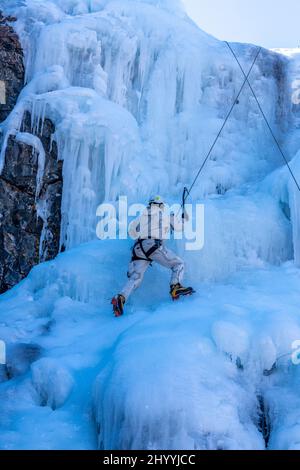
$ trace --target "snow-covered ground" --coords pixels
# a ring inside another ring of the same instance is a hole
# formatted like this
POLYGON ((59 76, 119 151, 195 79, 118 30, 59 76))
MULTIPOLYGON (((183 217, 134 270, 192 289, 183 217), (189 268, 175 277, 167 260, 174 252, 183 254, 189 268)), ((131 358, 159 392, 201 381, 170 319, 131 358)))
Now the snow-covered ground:
POLYGON ((298 395, 299 367, 292 365, 290 356, 279 360, 277 372, 266 378, 263 371, 271 369, 277 357, 292 351, 292 343, 300 337, 299 311, 300 295, 300 273, 290 262, 280 267, 265 266, 259 269, 245 269, 221 284, 194 282, 198 293, 194 297, 174 304, 168 299, 168 279, 164 270, 154 267, 146 276, 145 284, 128 305, 126 315, 118 320, 112 318, 109 298, 122 282, 121 272, 127 261, 128 242, 119 243, 98 241, 86 244, 60 255, 55 261, 39 265, 19 286, 1 297, 1 337, 11 345, 8 351, 8 369, 12 379, 2 382, 0 389, 1 428, 0 435, 1 448, 93 449, 97 446, 96 431, 99 430, 99 447, 108 449, 125 448, 240 449, 261 449, 266 446, 260 430, 261 412, 259 397, 263 399, 272 424, 269 448, 299 448, 299 400, 298 395))
MULTIPOLYGON (((187 262, 187 282, 197 289, 195 297, 173 304, 168 295, 168 273, 157 267, 148 270, 143 287, 129 300, 124 318, 113 319, 109 302, 125 280, 131 245, 129 241, 95 241, 96 206, 105 200, 115 202, 119 195, 127 195, 130 202, 144 202, 151 192, 159 192, 171 202, 179 200, 183 186, 190 184, 243 82, 243 77, 227 46, 203 32, 185 16, 178 2, 166 1, 103 0, 87 1, 72 0, 28 1, 3 0, 3 9, 18 16, 17 28, 25 50, 27 83, 14 112, 2 127, 4 136, 18 132, 23 109, 31 110, 36 125, 46 116, 54 120, 60 158, 64 160, 63 222, 61 240, 69 249, 55 260, 35 267, 25 281, 0 297, 0 338, 8 343, 8 367, 0 369, 0 448, 105 449, 161 448, 178 449, 300 449, 298 388, 300 369, 290 361, 294 342, 300 339, 300 290, 299 197, 247 85, 193 194, 193 200, 205 203, 205 247, 201 252, 184 252, 182 242, 175 247, 187 262), (264 375, 280 356, 275 373, 264 375)), ((262 50, 249 78, 275 133, 292 161, 291 166, 299 178, 298 131, 299 104, 292 104, 300 56, 262 50)), ((232 44, 247 72, 258 49, 252 45, 232 44)))

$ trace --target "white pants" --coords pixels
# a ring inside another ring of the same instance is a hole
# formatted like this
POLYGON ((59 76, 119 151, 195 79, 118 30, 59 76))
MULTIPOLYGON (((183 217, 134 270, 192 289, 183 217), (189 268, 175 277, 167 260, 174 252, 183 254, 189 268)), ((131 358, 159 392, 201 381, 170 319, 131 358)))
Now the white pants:
MULTIPOLYGON (((171 269, 172 272, 170 284, 174 285, 182 282, 184 271, 184 264, 183 260, 170 250, 166 248, 163 243, 162 246, 153 253, 150 257, 151 260, 167 268, 171 269)), ((146 260, 138 260, 130 262, 128 273, 128 280, 121 293, 127 301, 133 291, 137 289, 141 285, 144 275, 150 264, 150 261, 146 260)), ((145 251, 149 250, 153 244, 153 240, 147 240, 143 242, 143 247, 145 251)), ((143 258, 143 253, 138 245, 135 250, 137 256, 143 258)))

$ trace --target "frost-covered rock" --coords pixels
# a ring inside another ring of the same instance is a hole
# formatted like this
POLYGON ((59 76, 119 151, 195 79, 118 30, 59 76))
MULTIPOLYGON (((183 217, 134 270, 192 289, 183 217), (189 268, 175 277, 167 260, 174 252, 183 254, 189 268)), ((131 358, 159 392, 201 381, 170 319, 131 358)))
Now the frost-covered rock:
POLYGON ((17 35, 11 25, 15 18, 5 18, 2 14, 0 9, 0 123, 4 121, 15 105, 19 94, 24 84, 24 75, 23 52, 17 35))
POLYGON ((1 214, 0 237, 1 242, 0 255, 0 291, 4 292, 25 277, 33 266, 43 260, 52 259, 59 252, 61 211, 62 177, 62 162, 57 160, 57 145, 52 140, 54 129, 52 122, 48 119, 44 120, 43 127, 32 131, 31 115, 27 111, 23 118, 19 133, 9 135, 4 156, 4 164, 0 179, 0 208, 1 214))
MULTIPOLYGON (((40 261, 53 258, 59 251, 60 234, 62 179, 62 162, 57 161, 57 144, 51 140, 55 128, 50 120, 46 119, 41 127, 32 129, 31 117, 28 111, 20 110, 17 114, 19 121, 19 126, 11 129, 7 132, 0 132, 1 173, 0 178, 0 210, 1 214, 0 229, 0 292, 6 291, 26 276, 32 267, 40 261)), ((7 118, 15 105, 24 84, 24 76, 23 53, 17 34, 10 25, 13 18, 6 18, 0 15, 0 122, 7 118)), ((40 80, 39 87, 43 86, 40 80)))

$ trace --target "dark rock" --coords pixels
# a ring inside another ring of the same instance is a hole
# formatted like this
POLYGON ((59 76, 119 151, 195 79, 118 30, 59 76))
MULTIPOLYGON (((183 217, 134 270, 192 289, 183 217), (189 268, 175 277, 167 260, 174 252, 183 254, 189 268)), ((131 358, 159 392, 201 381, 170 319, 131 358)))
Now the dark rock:
MULTIPOLYGON (((53 259, 59 252, 61 213, 62 183, 62 161, 57 161, 57 146, 55 142, 51 143, 51 137, 55 130, 54 125, 48 118, 39 127, 42 133, 37 135, 42 142, 45 152, 45 169, 40 194, 36 194, 37 188, 38 156, 34 148, 27 144, 18 142, 14 136, 10 136, 6 150, 4 167, 0 179, 0 293, 12 287, 27 275, 33 266, 42 261, 53 259), (38 205, 42 205, 46 210, 43 214, 43 218, 38 214, 38 205)), ((27 111, 23 117, 21 131, 31 133, 31 116, 27 111)))
POLYGON ((10 136, 8 142, 6 156, 6 161, 0 178, 11 186, 15 187, 15 189, 33 196, 35 195, 36 187, 37 163, 37 156, 34 151, 33 148, 26 144, 22 143, 16 141, 14 136, 10 136), (7 164, 12 161, 14 165, 7 164))
POLYGON ((15 18, 11 17, 4 17, 0 10, 0 88, 4 87, 4 91, 0 92, 0 122, 4 121, 12 110, 16 103, 19 94, 23 87, 24 81, 24 75, 23 52, 18 37, 9 23, 15 21, 15 18))
MULTIPOLYGON (((40 194, 36 194, 37 190, 38 156, 36 150, 30 145, 18 141, 13 134, 9 137, 5 153, 5 160, 3 170, 0 176, 0 293, 9 289, 25 277, 33 266, 40 262, 54 258, 59 251, 61 215, 62 180, 62 162, 57 159, 57 144, 51 140, 56 128, 48 118, 39 123, 38 128, 34 133, 40 139, 45 151, 45 165, 40 194), (39 211, 39 207, 43 207, 43 212, 39 211)), ((12 110, 15 105, 24 82, 24 75, 23 54, 18 37, 9 23, 16 20, 12 17, 4 17, 0 10, 0 122, 4 120, 12 110)), ((20 131, 32 134, 31 116, 29 112, 25 112, 20 131)))

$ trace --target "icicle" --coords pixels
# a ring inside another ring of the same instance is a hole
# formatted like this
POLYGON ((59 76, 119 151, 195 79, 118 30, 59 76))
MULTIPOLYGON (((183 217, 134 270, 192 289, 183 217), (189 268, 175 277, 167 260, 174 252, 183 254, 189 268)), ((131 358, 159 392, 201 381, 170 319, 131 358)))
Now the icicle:
POLYGON ((47 222, 49 214, 48 211, 47 202, 43 199, 38 199, 36 202, 36 207, 37 217, 41 218, 43 222, 43 226, 42 231, 40 236, 39 247, 39 261, 43 261, 44 249, 44 241, 46 237, 47 231, 47 222))
POLYGON ((31 130, 32 134, 34 132, 35 122, 35 114, 36 104, 36 100, 33 100, 31 103, 31 130))
POLYGON ((2 173, 5 163, 5 156, 7 148, 9 137, 15 135, 16 131, 9 131, 11 132, 6 132, 3 142, 0 154, 0 174, 2 173))
POLYGON ((38 159, 38 167, 36 185, 36 200, 37 200, 41 190, 42 186, 44 173, 45 163, 45 151, 42 144, 41 140, 37 137, 31 134, 22 132, 18 132, 16 135, 16 141, 21 142, 33 147, 38 159))

